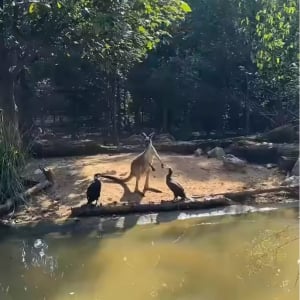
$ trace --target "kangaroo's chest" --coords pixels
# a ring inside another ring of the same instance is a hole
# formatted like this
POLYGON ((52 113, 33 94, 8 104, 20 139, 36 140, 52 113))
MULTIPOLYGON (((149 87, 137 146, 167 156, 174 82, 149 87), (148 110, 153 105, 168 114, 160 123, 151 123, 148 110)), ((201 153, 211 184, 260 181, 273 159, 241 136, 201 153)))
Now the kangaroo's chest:
POLYGON ((154 152, 152 147, 151 147, 146 151, 145 156, 145 160, 147 160, 147 162, 151 162, 152 163, 154 156, 154 152))

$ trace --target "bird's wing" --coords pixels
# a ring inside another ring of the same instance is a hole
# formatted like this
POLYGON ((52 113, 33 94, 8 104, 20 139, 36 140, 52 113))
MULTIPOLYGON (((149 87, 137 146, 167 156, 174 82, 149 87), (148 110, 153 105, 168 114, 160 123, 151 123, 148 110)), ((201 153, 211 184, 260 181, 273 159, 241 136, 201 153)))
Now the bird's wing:
POLYGON ((177 186, 184 191, 184 188, 177 182, 172 179, 171 179, 170 183, 172 183, 177 186))
POLYGON ((92 183, 88 186, 88 187, 86 191, 86 192, 87 197, 89 193, 90 194, 92 191, 94 186, 94 182, 92 183))
POLYGON ((87 194, 91 191, 91 185, 89 185, 86 191, 86 195, 87 194))

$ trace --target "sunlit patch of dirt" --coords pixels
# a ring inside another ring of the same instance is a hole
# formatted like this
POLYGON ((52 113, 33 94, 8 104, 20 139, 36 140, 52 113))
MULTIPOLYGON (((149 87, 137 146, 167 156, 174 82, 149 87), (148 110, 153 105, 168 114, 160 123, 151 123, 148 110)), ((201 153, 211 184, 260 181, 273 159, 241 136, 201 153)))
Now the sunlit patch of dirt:
MULTIPOLYGON (((55 174, 56 184, 48 190, 33 199, 32 207, 30 208, 32 217, 37 213, 44 218, 62 218, 68 215, 71 207, 78 206, 86 202, 85 192, 87 187, 93 179, 94 173, 108 173, 115 176, 125 177, 128 173, 130 169, 130 162, 136 156, 133 154, 122 154, 120 155, 101 155, 82 157, 58 158, 38 160, 34 160, 28 165, 27 174, 33 174, 40 164, 52 168, 55 174)), ((174 173, 174 177, 185 189, 188 196, 204 196, 219 193, 233 191, 241 191, 248 188, 269 187, 276 186, 282 178, 275 169, 270 170, 262 166, 252 165, 248 165, 245 173, 235 172, 225 170, 221 161, 200 157, 176 155, 161 155, 162 160, 166 166, 172 166, 174 173)), ((161 169, 160 162, 154 161, 155 172, 151 172, 150 183, 150 187, 161 191, 161 193, 148 191, 143 199, 140 195, 133 193, 135 183, 135 179, 133 179, 124 186, 109 180, 103 179, 102 185, 101 200, 102 204, 109 204, 115 202, 133 202, 138 203, 159 202, 172 199, 172 194, 168 189, 165 183, 165 177, 167 173, 167 169, 161 169)), ((142 191, 145 179, 143 178, 140 183, 139 189, 142 191)))

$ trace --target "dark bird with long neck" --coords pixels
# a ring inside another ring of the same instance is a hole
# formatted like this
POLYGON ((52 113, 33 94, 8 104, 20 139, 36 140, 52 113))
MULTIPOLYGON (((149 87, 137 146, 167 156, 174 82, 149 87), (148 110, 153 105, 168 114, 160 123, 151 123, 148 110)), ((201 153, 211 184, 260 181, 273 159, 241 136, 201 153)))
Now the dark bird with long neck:
POLYGON ((94 180, 89 186, 87 189, 86 193, 88 205, 92 204, 95 200, 96 202, 96 206, 101 192, 101 187, 102 185, 100 179, 100 174, 98 173, 94 175, 94 180))
POLYGON ((183 200, 187 199, 184 189, 179 183, 175 181, 172 177, 173 172, 171 168, 169 166, 169 171, 166 177, 166 183, 169 189, 173 192, 174 196, 174 200, 175 200, 179 197, 183 200))

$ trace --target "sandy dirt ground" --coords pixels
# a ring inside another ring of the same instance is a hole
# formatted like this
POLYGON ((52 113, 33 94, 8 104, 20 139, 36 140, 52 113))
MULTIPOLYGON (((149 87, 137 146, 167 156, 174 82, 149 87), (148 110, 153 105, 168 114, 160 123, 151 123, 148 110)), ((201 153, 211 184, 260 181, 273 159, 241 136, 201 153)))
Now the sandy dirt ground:
MULTIPOLYGON (((82 157, 59 158, 38 160, 32 160, 27 167, 26 175, 32 178, 33 174, 41 180, 43 177, 38 171, 39 164, 53 169, 56 181, 55 185, 32 199, 30 207, 16 214, 15 219, 20 222, 44 219, 61 219, 69 216, 70 208, 86 203, 86 188, 92 182, 94 173, 105 173, 116 176, 125 177, 129 172, 131 160, 136 156, 132 154, 122 154, 120 155, 101 155, 82 157)), ((235 172, 230 172, 224 169, 221 161, 200 157, 176 155, 160 155, 166 166, 171 166, 174 171, 174 178, 185 188, 187 196, 207 196, 212 194, 233 191, 241 191, 245 189, 262 187, 266 188, 278 185, 282 178, 275 169, 268 169, 262 166, 248 165, 245 173, 235 172)), ((154 164, 156 171, 151 173, 150 182, 150 187, 161 191, 160 193, 149 190, 143 198, 133 192, 135 183, 135 178, 123 186, 104 178, 102 182, 101 202, 105 205, 115 202, 131 202, 140 203, 159 202, 163 200, 170 200, 174 197, 165 184, 165 177, 168 169, 161 169, 160 163, 156 160, 154 164)), ((145 179, 143 178, 139 184, 142 191, 145 179)))

